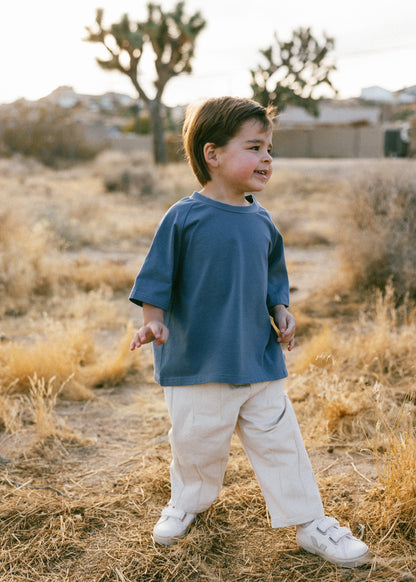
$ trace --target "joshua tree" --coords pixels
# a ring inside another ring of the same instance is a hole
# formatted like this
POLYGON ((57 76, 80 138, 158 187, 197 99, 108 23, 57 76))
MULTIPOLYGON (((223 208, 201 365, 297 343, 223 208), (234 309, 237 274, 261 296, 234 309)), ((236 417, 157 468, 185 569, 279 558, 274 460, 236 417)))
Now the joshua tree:
POLYGON ((260 65, 255 69, 250 71, 252 78, 251 87, 254 98, 265 106, 270 103, 276 105, 280 112, 288 105, 293 104, 303 107, 317 116, 319 99, 316 98, 317 89, 326 84, 334 94, 336 92, 329 78, 332 71, 337 70, 330 54, 334 47, 334 39, 325 36, 321 44, 312 34, 310 28, 300 28, 292 32, 292 38, 285 42, 279 40, 276 33, 274 36, 275 44, 260 52, 266 62, 265 66, 260 65))
POLYGON ((150 115, 154 144, 154 158, 156 163, 166 163, 166 154, 162 113, 162 96, 167 83, 170 79, 183 73, 192 73, 191 61, 193 57, 196 38, 206 24, 199 11, 188 17, 184 11, 184 1, 179 1, 172 11, 163 12, 161 5, 151 3, 147 4, 147 20, 133 23, 127 14, 123 15, 120 22, 112 24, 108 29, 103 26, 103 9, 97 9, 95 27, 87 27, 88 37, 84 40, 103 44, 110 56, 107 60, 97 58, 98 64, 105 70, 116 70, 129 77, 139 96, 147 106, 150 115), (144 89, 140 77, 140 68, 143 52, 146 46, 150 46, 154 52, 156 77, 154 84, 154 95, 150 96, 144 89))

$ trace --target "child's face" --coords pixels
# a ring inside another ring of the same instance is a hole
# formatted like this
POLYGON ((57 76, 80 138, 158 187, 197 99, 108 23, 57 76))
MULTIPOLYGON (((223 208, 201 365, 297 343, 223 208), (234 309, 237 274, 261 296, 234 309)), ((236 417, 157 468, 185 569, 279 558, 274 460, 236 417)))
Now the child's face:
POLYGON ((256 120, 245 121, 236 135, 224 146, 216 148, 217 163, 216 174, 228 190, 238 194, 261 191, 270 179, 272 172, 272 129, 266 129, 256 120))

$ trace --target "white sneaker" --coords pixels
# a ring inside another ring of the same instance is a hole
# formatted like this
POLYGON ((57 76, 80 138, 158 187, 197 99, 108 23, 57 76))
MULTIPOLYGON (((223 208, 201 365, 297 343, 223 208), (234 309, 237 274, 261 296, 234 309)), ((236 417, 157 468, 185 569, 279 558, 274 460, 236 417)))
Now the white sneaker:
POLYGON ((153 532, 153 538, 155 542, 165 545, 173 545, 181 538, 185 536, 196 516, 195 514, 186 512, 169 505, 162 510, 161 517, 154 527, 153 532))
POLYGON ((297 527, 297 542, 302 548, 311 553, 316 554, 328 561, 336 565, 351 568, 360 566, 369 562, 371 558, 371 553, 365 543, 354 537, 349 529, 345 527, 340 527, 339 523, 336 519, 328 517, 324 517, 297 527))

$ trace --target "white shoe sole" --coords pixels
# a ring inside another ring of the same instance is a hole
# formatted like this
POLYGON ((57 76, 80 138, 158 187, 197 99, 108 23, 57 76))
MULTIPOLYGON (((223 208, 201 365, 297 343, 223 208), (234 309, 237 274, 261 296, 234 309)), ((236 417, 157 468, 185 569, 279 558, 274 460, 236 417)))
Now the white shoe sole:
POLYGON ((323 553, 319 552, 316 547, 309 547, 305 544, 299 546, 308 552, 313 554, 318 555, 325 560, 337 566, 348 568, 353 568, 362 566, 369 563, 372 557, 370 550, 367 551, 361 555, 353 558, 347 559, 340 559, 329 557, 323 553))
POLYGON ((184 532, 178 535, 174 536, 163 536, 153 533, 152 537, 153 537, 154 542, 163 545, 168 546, 176 544, 179 540, 184 538, 188 533, 194 522, 193 520, 188 526, 184 532))

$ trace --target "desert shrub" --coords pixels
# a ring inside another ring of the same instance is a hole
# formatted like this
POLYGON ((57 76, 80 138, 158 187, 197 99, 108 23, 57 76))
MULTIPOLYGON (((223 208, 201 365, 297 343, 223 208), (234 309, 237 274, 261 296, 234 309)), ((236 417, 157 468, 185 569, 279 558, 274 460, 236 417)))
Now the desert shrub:
POLYGON ((376 176, 353 185, 352 196, 347 201, 347 207, 343 214, 343 224, 340 230, 340 247, 344 273, 347 277, 348 287, 361 291, 375 288, 384 289, 390 281, 393 286, 398 300, 403 300, 407 293, 412 299, 416 299, 416 271, 414 267, 416 263, 416 179, 408 174, 394 174, 376 176))
POLYGON ((25 312, 33 299, 33 295, 47 295, 52 293, 57 282, 57 272, 52 260, 48 254, 49 249, 57 247, 57 240, 46 221, 39 221, 32 224, 26 215, 22 212, 7 209, 0 213, 0 286, 1 312, 11 311, 25 312))
POLYGON ((93 395, 92 388, 107 385, 115 385, 122 381, 131 370, 136 370, 141 367, 140 358, 128 349, 133 333, 131 324, 127 327, 122 337, 116 339, 116 344, 105 350, 98 345, 95 335, 91 330, 89 322, 78 320, 64 324, 51 320, 45 320, 43 324, 42 335, 30 340, 10 341, 0 343, 0 420, 1 418, 1 397, 8 394, 19 393, 32 394, 35 387, 44 389, 45 394, 51 397, 60 392, 64 397, 74 400, 88 399, 93 395))
POLYGON ((154 173, 151 169, 140 167, 131 167, 125 169, 118 174, 114 174, 106 180, 105 184, 107 191, 121 191, 133 196, 148 195, 152 194, 154 190, 154 173))
MULTIPOLYGON (((379 437, 375 451, 378 478, 377 482, 369 491, 370 510, 373 514, 373 519, 384 531, 393 532, 396 536, 399 532, 406 538, 413 542, 416 520, 416 483, 414 477, 414 461, 416 453, 416 421, 414 405, 411 399, 403 402, 402 406, 394 419, 387 417, 381 410, 378 426, 379 437)), ((379 394, 377 400, 377 407, 382 410, 381 395, 379 394)))
POLYGON ((47 166, 54 167, 63 161, 74 162, 91 159, 103 148, 104 144, 94 143, 88 138, 85 127, 72 118, 65 109, 49 104, 39 104, 33 105, 22 102, 6 109, 2 116, 1 123, 2 129, 0 135, 1 148, 4 155, 7 151, 9 154, 18 153, 35 158, 47 166))
POLYGON ((133 276, 132 273, 122 261, 113 260, 101 261, 95 261, 91 260, 86 257, 79 257, 67 263, 61 274, 60 281, 63 285, 70 285, 72 282, 77 288, 88 292, 105 288, 115 291, 125 291, 131 288, 133 276))
POLYGON ((144 196, 154 194, 157 183, 156 167, 152 163, 149 153, 137 151, 129 154, 120 152, 111 151, 107 151, 100 154, 97 158, 95 164, 95 172, 102 178, 105 189, 109 192, 123 192, 132 196, 144 196))
POLYGON ((406 304, 396 308, 393 292, 390 286, 385 292, 378 291, 372 306, 353 323, 346 326, 342 324, 326 326, 304 343, 292 366, 295 373, 290 385, 290 393, 294 402, 308 402, 307 410, 309 430, 317 435, 325 425, 328 437, 359 442, 363 439, 370 440, 376 435, 380 414, 384 415, 386 428, 393 421, 402 405, 409 397, 414 398, 413 380, 415 371, 414 356, 416 345, 416 330, 414 318, 406 304))
POLYGON ((105 189, 109 192, 115 192, 120 191, 133 196, 152 196, 164 205, 168 206, 181 198, 190 194, 196 189, 200 188, 188 165, 184 163, 171 163, 161 166, 154 165, 150 152, 135 151, 128 153, 107 150, 99 154, 94 161, 93 166, 94 174, 102 180, 105 189))

